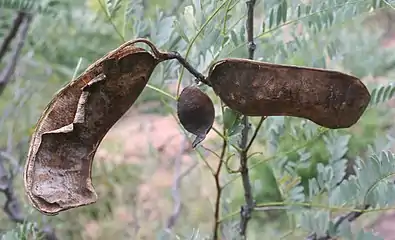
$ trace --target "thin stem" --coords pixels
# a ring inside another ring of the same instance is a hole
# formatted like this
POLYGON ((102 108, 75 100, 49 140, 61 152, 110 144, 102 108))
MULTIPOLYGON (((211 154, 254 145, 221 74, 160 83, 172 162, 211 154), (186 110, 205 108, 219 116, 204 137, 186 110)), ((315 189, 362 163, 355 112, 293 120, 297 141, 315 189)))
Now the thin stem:
MULTIPOLYGON (((256 206, 258 209, 274 207, 302 207, 309 208, 322 209, 334 212, 342 211, 346 211, 360 213, 364 213, 379 212, 393 210, 395 209, 394 207, 387 208, 373 209, 363 208, 363 209, 352 207, 354 208, 348 207, 344 207, 328 206, 324 204, 316 204, 305 202, 267 202, 265 203, 257 203, 256 206)), ((218 221, 223 222, 239 214, 239 211, 235 211, 223 217, 218 221)))
POLYGON ((231 169, 231 167, 229 165, 229 160, 236 154, 233 154, 229 156, 228 157, 224 163, 225 163, 225 166, 229 174, 230 173, 240 173, 240 168, 235 169, 237 170, 231 169))
POLYGON ((82 62, 83 59, 80 57, 76 66, 74 72, 72 76, 72 79, 75 79, 77 76, 79 70, 81 66, 82 62))
MULTIPOLYGON (((222 149, 220 156, 220 160, 218 164, 218 166, 214 175, 216 188, 217 193, 215 203, 214 221, 213 228, 213 240, 217 240, 218 238, 218 229, 220 224, 219 220, 220 216, 220 201, 222 192, 222 188, 220 184, 220 176, 222 165, 224 161, 223 160, 225 156, 227 146, 227 142, 224 138, 223 142, 222 149)), ((224 130, 224 135, 225 133, 225 128, 224 130)))
POLYGON ((220 155, 218 155, 215 151, 210 149, 210 148, 205 147, 204 145, 201 145, 201 149, 202 148, 209 152, 215 156, 219 159, 220 159, 220 155))
MULTIPOLYGON (((218 237, 219 232, 220 222, 218 221, 220 217, 220 211, 221 203, 220 205, 221 196, 223 188, 220 184, 220 175, 225 156, 228 144, 228 140, 225 138, 223 138, 222 149, 220 156, 217 155, 219 159, 219 162, 216 171, 213 176, 215 181, 217 195, 216 196, 214 213, 213 234, 213 240, 217 240, 219 236, 218 237)), ((221 102, 221 111, 223 117, 224 115, 224 108, 222 100, 221 102)), ((225 136, 227 132, 227 130, 224 125, 222 128, 223 134, 225 136)))
MULTIPOLYGON (((350 5, 360 3, 364 1, 365 0, 360 0, 356 1, 348 1, 348 2, 336 5, 314 12, 305 15, 296 19, 290 20, 265 31, 254 37, 254 39, 258 39, 262 38, 266 35, 276 31, 288 25, 294 24, 310 17, 321 14, 322 13, 331 11, 335 9, 343 7, 347 5, 350 5)), ((231 50, 224 55, 226 56, 230 55, 242 47, 249 43, 244 42, 236 46, 231 50)), ((217 61, 219 54, 211 61, 213 62, 217 61)))
POLYGON ((254 8, 256 0, 249 0, 246 2, 247 6, 247 23, 246 27, 247 35, 248 47, 249 59, 254 59, 254 54, 256 49, 256 45, 254 41, 253 32, 254 28, 253 30, 254 21, 253 23, 254 17, 254 8))
POLYGON ((395 10, 395 7, 390 4, 387 0, 383 0, 384 3, 394 10, 395 10))
POLYGON ((101 0, 97 0, 97 1, 99 4, 107 19, 109 21, 113 28, 116 32, 117 34, 120 38, 122 42, 125 42, 126 41, 124 36, 122 34, 118 29, 114 22, 112 21, 112 17, 111 17, 106 9, 106 7, 104 6, 102 1, 101 0))
MULTIPOLYGON (((228 16, 227 18, 229 11, 230 13, 231 8, 230 7, 232 3, 232 0, 230 0, 227 5, 226 8, 224 16, 223 23, 222 34, 225 35, 227 34, 226 30, 227 22, 228 16)), ((222 42, 222 48, 225 42, 225 37, 224 40, 222 42)))
MULTIPOLYGON (((252 169, 266 162, 270 161, 274 159, 280 158, 296 152, 297 151, 301 149, 309 146, 313 144, 323 136, 329 129, 325 129, 321 131, 315 136, 308 141, 288 151, 277 154, 261 160, 249 166, 249 169, 252 169)), ((228 182, 224 184, 224 188, 229 185, 240 177, 240 175, 237 175, 232 179, 228 181, 228 182)), ((250 155, 248 158, 256 154, 261 154, 258 152, 255 153, 250 155)))
MULTIPOLYGON (((216 134, 222 138, 222 139, 227 140, 227 137, 214 127, 212 127, 212 129, 216 134)), ((243 150, 239 148, 239 147, 232 143, 229 143, 229 145, 236 149, 239 153, 240 152, 243 150)))
MULTIPOLYGON (((242 150, 240 153, 240 170, 244 191, 244 195, 246 204, 241 207, 241 211, 240 213, 241 217, 239 233, 242 238, 246 240, 246 233, 249 221, 251 217, 251 213, 253 210, 255 204, 253 199, 248 167, 248 160, 247 156, 249 147, 248 146, 248 136, 250 125, 249 121, 247 116, 243 116, 242 121, 244 125, 241 138, 240 147, 242 150)), ((255 0, 246 0, 247 8, 247 16, 246 29, 247 33, 248 49, 249 59, 253 59, 256 46, 254 42, 253 35, 253 28, 254 12, 255 0)))
POLYGON ((168 218, 165 230, 166 232, 171 233, 171 230, 174 226, 181 212, 181 195, 180 190, 181 186, 181 180, 186 176, 197 166, 198 162, 189 167, 186 171, 182 172, 181 171, 181 165, 182 157, 187 147, 187 139, 185 135, 183 139, 182 138, 180 149, 175 159, 174 164, 174 169, 175 167, 174 173, 174 178, 172 188, 172 196, 174 203, 173 211, 169 218, 168 218))
POLYGON ((12 50, 10 58, 7 62, 7 64, 1 72, 0 75, 0 94, 1 94, 13 75, 20 55, 21 55, 22 49, 25 43, 25 40, 27 36, 30 24, 32 20, 32 15, 23 13, 18 13, 18 15, 14 22, 14 25, 11 30, 9 35, 6 38, 1 47, 0 51, 0 61, 4 55, 6 51, 8 46, 11 42, 12 38, 13 38, 18 34, 16 42, 16 46, 12 50), (16 33, 13 32, 16 31, 16 33))
MULTIPOLYGON (((23 208, 21 203, 15 190, 14 181, 15 177, 15 173, 19 173, 19 169, 11 169, 7 171, 5 165, 9 165, 6 162, 7 159, 9 163, 18 161, 16 160, 10 161, 12 157, 6 155, 11 155, 12 148, 10 145, 7 150, 0 155, 0 177, 2 180, 0 184, 0 192, 5 196, 5 200, 3 210, 10 220, 16 223, 23 224, 30 222, 23 212, 23 208)), ((41 235, 43 240, 56 240, 58 239, 56 235, 54 229, 46 225, 41 228, 35 226, 34 229, 36 231, 41 235)), ((11 138, 13 134, 9 134, 9 138, 11 138)), ((37 225, 33 221, 32 224, 37 225)), ((20 166, 14 166, 18 168, 20 166)))
POLYGON ((196 82, 202 82, 210 86, 210 85, 206 80, 205 76, 202 74, 191 65, 186 59, 182 57, 180 53, 176 51, 168 52, 162 52, 159 50, 157 48, 152 42, 146 39, 140 38, 139 38, 132 41, 125 42, 124 44, 119 47, 121 48, 141 42, 147 44, 150 48, 156 57, 161 61, 175 59, 189 71, 192 75, 196 77, 196 82))
MULTIPOLYGON (((165 53, 161 53, 165 56, 162 56, 168 60, 173 59, 177 59, 180 64, 184 66, 197 80, 197 82, 201 82, 209 86, 211 86, 211 84, 207 81, 206 80, 205 76, 202 74, 197 70, 184 58, 177 52, 175 51, 171 52, 165 53)), ((177 97, 178 99, 178 94, 177 97)))
MULTIPOLYGON (((353 211, 344 215, 338 217, 336 221, 335 219, 334 226, 335 231, 337 231, 341 224, 345 221, 351 222, 354 221, 364 213, 363 209, 364 210, 368 210, 366 209, 370 208, 370 205, 365 205, 362 209, 362 211, 353 211)), ((311 233, 306 239, 307 240, 326 240, 335 239, 335 236, 331 236, 329 233, 325 233, 327 234, 323 236, 319 236, 315 233, 311 233)))
POLYGON ((15 18, 13 22, 13 24, 9 32, 4 39, 3 42, 0 47, 0 60, 2 60, 6 53, 6 52, 10 45, 12 41, 15 37, 16 36, 21 25, 24 19, 26 14, 22 12, 19 12, 15 18))
POLYGON ((149 84, 146 85, 146 86, 151 89, 159 93, 172 99, 172 100, 176 100, 176 98, 169 93, 166 92, 161 89, 158 88, 149 84))
POLYGON ((242 238, 246 238, 246 232, 249 221, 251 217, 251 213, 254 207, 254 203, 252 195, 252 191, 249 174, 248 165, 247 161, 248 161, 246 148, 248 140, 249 122, 247 116, 243 116, 243 121, 244 127, 242 131, 242 138, 240 144, 240 148, 244 149, 240 153, 240 171, 242 179, 242 182, 244 190, 244 196, 246 203, 241 209, 240 234, 242 238))
MULTIPOLYGON (((226 0, 220 5, 206 21, 201 27, 193 38, 190 42, 185 55, 185 59, 187 59, 188 56, 192 49, 192 47, 195 42, 199 36, 203 31, 206 27, 213 19, 225 5, 230 0, 226 0)), ((179 96, 181 84, 182 76, 183 78, 184 69, 181 69, 181 72, 178 79, 177 84, 177 89, 176 93, 177 97, 179 96)))
POLYGON ((267 117, 262 117, 259 122, 251 139, 249 143, 246 148, 247 153, 248 151, 251 147, 261 127, 264 121, 267 117))

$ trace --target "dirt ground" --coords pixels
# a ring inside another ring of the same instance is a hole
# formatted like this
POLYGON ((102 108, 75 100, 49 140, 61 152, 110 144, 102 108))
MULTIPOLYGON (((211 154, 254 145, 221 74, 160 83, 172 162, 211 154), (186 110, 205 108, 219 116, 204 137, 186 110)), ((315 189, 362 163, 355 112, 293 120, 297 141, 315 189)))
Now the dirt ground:
POLYGON ((383 214, 375 221, 368 227, 370 227, 380 236, 384 238, 386 240, 395 240, 395 212, 391 211, 383 214))

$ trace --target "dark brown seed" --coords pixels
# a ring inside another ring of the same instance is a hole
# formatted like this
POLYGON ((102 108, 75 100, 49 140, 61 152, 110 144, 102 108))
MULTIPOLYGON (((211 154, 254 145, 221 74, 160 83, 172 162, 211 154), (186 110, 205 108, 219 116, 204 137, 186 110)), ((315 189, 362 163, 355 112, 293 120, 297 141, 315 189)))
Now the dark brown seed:
POLYGON ((245 115, 252 116, 290 116, 308 119, 322 126, 333 129, 350 127, 358 121, 370 102, 370 95, 366 87, 358 78, 339 72, 321 69, 273 64, 244 59, 229 58, 217 62, 211 66, 209 73, 208 80, 216 93, 229 107, 245 115))
POLYGON ((207 134, 212 127, 214 120, 215 112, 213 103, 209 97, 197 87, 193 86, 189 86, 184 88, 179 97, 177 104, 177 114, 180 121, 185 130, 197 136, 191 145, 194 149, 200 142, 204 140, 207 134))

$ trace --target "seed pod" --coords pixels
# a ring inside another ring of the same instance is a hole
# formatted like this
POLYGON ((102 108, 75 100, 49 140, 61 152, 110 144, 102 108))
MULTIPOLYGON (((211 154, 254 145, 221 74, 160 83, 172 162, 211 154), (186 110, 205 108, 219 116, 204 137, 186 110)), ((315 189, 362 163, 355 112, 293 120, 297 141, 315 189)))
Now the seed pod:
POLYGON ((135 40, 119 47, 94 63, 84 73, 61 89, 47 106, 38 122, 32 137, 25 168, 24 177, 25 190, 32 205, 41 212, 48 215, 55 215, 61 211, 93 203, 98 199, 91 180, 91 169, 93 158, 100 143, 108 131, 123 115, 133 104, 144 88, 154 68, 162 59, 156 57, 160 54, 151 43, 146 40, 135 40), (143 49, 133 46, 137 42, 146 42, 154 52, 155 56, 143 49))
POLYGON ((177 103, 177 114, 180 121, 183 127, 189 132, 197 136, 191 145, 194 149, 199 143, 205 139, 207 134, 212 127, 214 121, 215 113, 214 107, 213 103, 209 97, 197 87, 193 86, 188 86, 182 90, 177 103))
POLYGON ((369 104, 370 95, 366 87, 358 78, 339 72, 321 69, 273 64, 244 59, 228 58, 217 62, 210 67, 208 81, 212 86, 217 95, 231 108, 247 116, 290 116, 308 119, 319 125, 332 129, 349 127, 357 122, 369 104))

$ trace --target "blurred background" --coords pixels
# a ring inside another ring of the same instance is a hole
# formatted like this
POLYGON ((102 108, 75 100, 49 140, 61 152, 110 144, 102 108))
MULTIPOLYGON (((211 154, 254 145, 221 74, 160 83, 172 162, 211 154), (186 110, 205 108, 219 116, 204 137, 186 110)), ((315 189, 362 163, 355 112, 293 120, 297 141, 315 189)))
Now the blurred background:
MULTIPOLYGON (((0 204, 5 208, 0 213, 0 229, 4 239, 93 239, 201 239, 211 233, 213 221, 213 207, 216 191, 213 179, 202 159, 212 167, 218 166, 218 158, 206 149, 219 153, 222 141, 213 130, 196 152, 190 146, 191 136, 184 133, 175 116, 175 101, 155 89, 160 89, 174 96, 177 90, 177 80, 182 77, 181 89, 192 83, 193 77, 186 72, 180 78, 182 69, 175 60, 161 64, 155 69, 148 86, 134 105, 106 135, 95 157, 93 168, 93 183, 100 199, 95 204, 67 211, 52 217, 43 216, 30 206, 24 192, 22 174, 31 135, 43 110, 58 90, 81 73, 92 63, 127 40, 142 37, 150 39, 161 50, 175 50, 186 56, 193 66, 206 75, 208 67, 213 61, 227 57, 247 57, 245 26, 246 14, 246 1, 173 0, 0 0, 0 190, 0 204)), ((360 77, 374 95, 374 102, 356 125, 350 128, 329 133, 300 151, 282 154, 297 145, 309 142, 317 127, 309 121, 285 117, 273 117, 265 121, 252 149, 259 153, 250 161, 258 161, 264 157, 277 156, 274 160, 250 170, 256 202, 275 202, 288 197, 295 199, 308 195, 309 179, 317 175, 317 163, 327 164, 332 152, 329 143, 341 153, 339 158, 347 160, 346 176, 353 173, 352 162, 358 158, 368 158, 373 151, 394 150, 393 97, 395 90, 392 85, 395 67, 395 12, 390 1, 289 1, 257 0, 255 13, 256 59, 268 62, 335 69, 360 77), (282 173, 287 167, 297 171, 297 177, 282 173)), ((275 213, 260 211, 254 214, 249 229, 249 239, 264 239, 275 236, 282 236, 286 239, 304 239, 306 232, 295 230, 292 234, 286 235, 292 228, 280 222, 275 213)), ((367 214, 354 223, 368 230, 372 229, 385 239, 395 239, 395 213, 388 211, 367 214)), ((244 200, 240 177, 225 188, 221 208, 224 217, 239 210, 244 200)), ((224 239, 232 239, 237 232, 238 216, 234 214, 225 221, 220 231, 224 239)), ((216 128, 222 126, 219 99, 210 89, 206 89, 216 106, 216 128)), ((235 177, 224 169, 223 182, 228 182, 235 177)), ((236 130, 230 141, 236 141, 239 134, 236 130)), ((237 168, 237 159, 231 158, 232 165, 237 168)), ((251 118, 255 125, 259 119, 251 118)))

